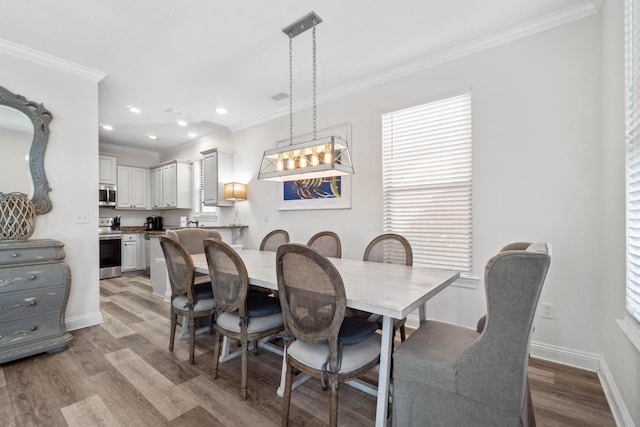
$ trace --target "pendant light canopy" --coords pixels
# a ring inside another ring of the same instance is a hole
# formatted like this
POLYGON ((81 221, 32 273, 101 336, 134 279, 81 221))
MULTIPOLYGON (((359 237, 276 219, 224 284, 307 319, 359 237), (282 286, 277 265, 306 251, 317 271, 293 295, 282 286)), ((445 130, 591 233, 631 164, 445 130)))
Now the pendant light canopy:
POLYGON ((258 178, 264 180, 287 181, 331 177, 352 174, 354 173, 348 142, 336 136, 317 137, 316 102, 317 83, 316 60, 316 25, 322 22, 322 18, 312 12, 282 30, 289 38, 289 69, 290 75, 289 118, 289 145, 280 147, 265 151, 263 156, 258 178), (292 44, 293 38, 310 28, 314 31, 312 40, 313 66, 313 140, 300 143, 293 143, 293 87, 292 44))

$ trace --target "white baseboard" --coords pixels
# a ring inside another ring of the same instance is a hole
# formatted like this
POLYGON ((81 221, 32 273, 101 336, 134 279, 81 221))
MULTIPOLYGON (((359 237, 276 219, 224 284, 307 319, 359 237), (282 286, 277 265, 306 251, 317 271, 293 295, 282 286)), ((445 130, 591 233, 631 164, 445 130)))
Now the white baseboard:
POLYGON ((102 315, 100 311, 94 313, 90 313, 82 316, 70 317, 72 318, 67 317, 65 320, 65 325, 67 330, 70 331, 87 327, 97 325, 103 323, 103 319, 102 315))
POLYGON ((612 374, 604 358, 601 361, 601 365, 598 374, 601 384, 613 416, 617 426, 628 427, 636 427, 618 389, 612 374))
POLYGON ((602 357, 598 354, 584 352, 568 348, 548 344, 535 341, 531 341, 530 354, 533 357, 547 360, 562 364, 571 366, 595 372, 599 371, 602 357))

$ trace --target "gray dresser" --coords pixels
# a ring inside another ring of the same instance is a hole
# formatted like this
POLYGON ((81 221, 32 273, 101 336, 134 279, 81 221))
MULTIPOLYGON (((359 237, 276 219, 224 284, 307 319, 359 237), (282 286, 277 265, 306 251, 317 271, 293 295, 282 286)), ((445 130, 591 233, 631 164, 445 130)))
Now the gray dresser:
POLYGON ((64 318, 71 282, 71 275, 69 267, 64 261, 65 256, 63 248, 64 244, 56 240, 42 239, 19 241, 0 241, 0 364, 5 362, 40 353, 61 351, 67 347, 67 343, 72 337, 66 330, 64 318))

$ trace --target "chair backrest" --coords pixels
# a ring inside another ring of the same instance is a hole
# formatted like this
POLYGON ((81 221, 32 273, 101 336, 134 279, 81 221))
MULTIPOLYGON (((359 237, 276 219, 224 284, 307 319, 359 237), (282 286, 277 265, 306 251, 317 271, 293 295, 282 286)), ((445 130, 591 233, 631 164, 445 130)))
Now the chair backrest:
POLYGON ((205 239, 203 243, 204 251, 206 257, 216 306, 220 309, 226 312, 230 312, 238 310, 241 316, 246 316, 246 298, 248 290, 248 273, 244 263, 236 251, 227 244, 217 239, 205 239))
POLYGON ((317 233, 310 238, 307 244, 310 247, 314 249, 324 256, 328 257, 341 258, 341 242, 339 237, 336 233, 329 231, 323 231, 318 233, 317 233))
POLYGON ((373 262, 397 264, 412 266, 413 262, 413 257, 411 245, 406 238, 398 234, 391 233, 387 233, 376 237, 369 244, 366 248, 364 253, 363 260, 373 262))
POLYGON ((273 230, 265 236, 261 242, 259 250, 264 251, 270 251, 274 252, 277 251, 278 247, 282 245, 290 242, 290 240, 288 232, 284 230, 273 230))
POLYGON ((193 287, 194 275, 194 265, 190 255, 186 251, 179 243, 165 236, 160 236, 159 239, 164 256, 169 278, 170 285, 172 290, 172 298, 185 294, 187 295, 189 303, 194 303, 193 287))
POLYGON ((199 254, 204 253, 203 242, 204 239, 211 238, 221 240, 221 236, 217 231, 208 229, 198 228, 182 228, 184 229, 171 230, 167 230, 166 236, 180 243, 190 255, 199 254))
POLYGON ((479 402, 483 402, 512 413, 520 413, 525 396, 528 358, 532 323, 541 292, 551 261, 550 246, 545 243, 537 244, 519 243, 506 246, 502 251, 489 260, 485 269, 485 289, 487 300, 487 315, 484 329, 476 341, 463 351, 458 363, 457 376, 457 385, 459 393, 479 402))
POLYGON ((328 340, 330 352, 337 360, 337 350, 338 334, 346 311, 346 296, 342 278, 333 264, 324 256, 310 247, 300 244, 284 244, 278 248, 276 256, 276 270, 279 294, 287 334, 303 341, 310 342, 328 340))

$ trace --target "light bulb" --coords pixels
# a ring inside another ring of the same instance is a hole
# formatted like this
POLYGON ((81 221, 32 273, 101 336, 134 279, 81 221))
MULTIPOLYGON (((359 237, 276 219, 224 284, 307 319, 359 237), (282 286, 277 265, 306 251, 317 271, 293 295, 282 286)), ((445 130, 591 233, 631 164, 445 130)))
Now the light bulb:
POLYGON ((303 168, 307 167, 307 159, 305 155, 301 155, 299 159, 299 164, 300 168, 303 168))
POLYGON ((289 158, 287 164, 287 169, 292 170, 290 169, 295 169, 295 162, 293 158, 289 158))
POLYGON ((324 163, 326 164, 330 164, 332 161, 332 156, 331 152, 325 152, 324 155, 324 163))

